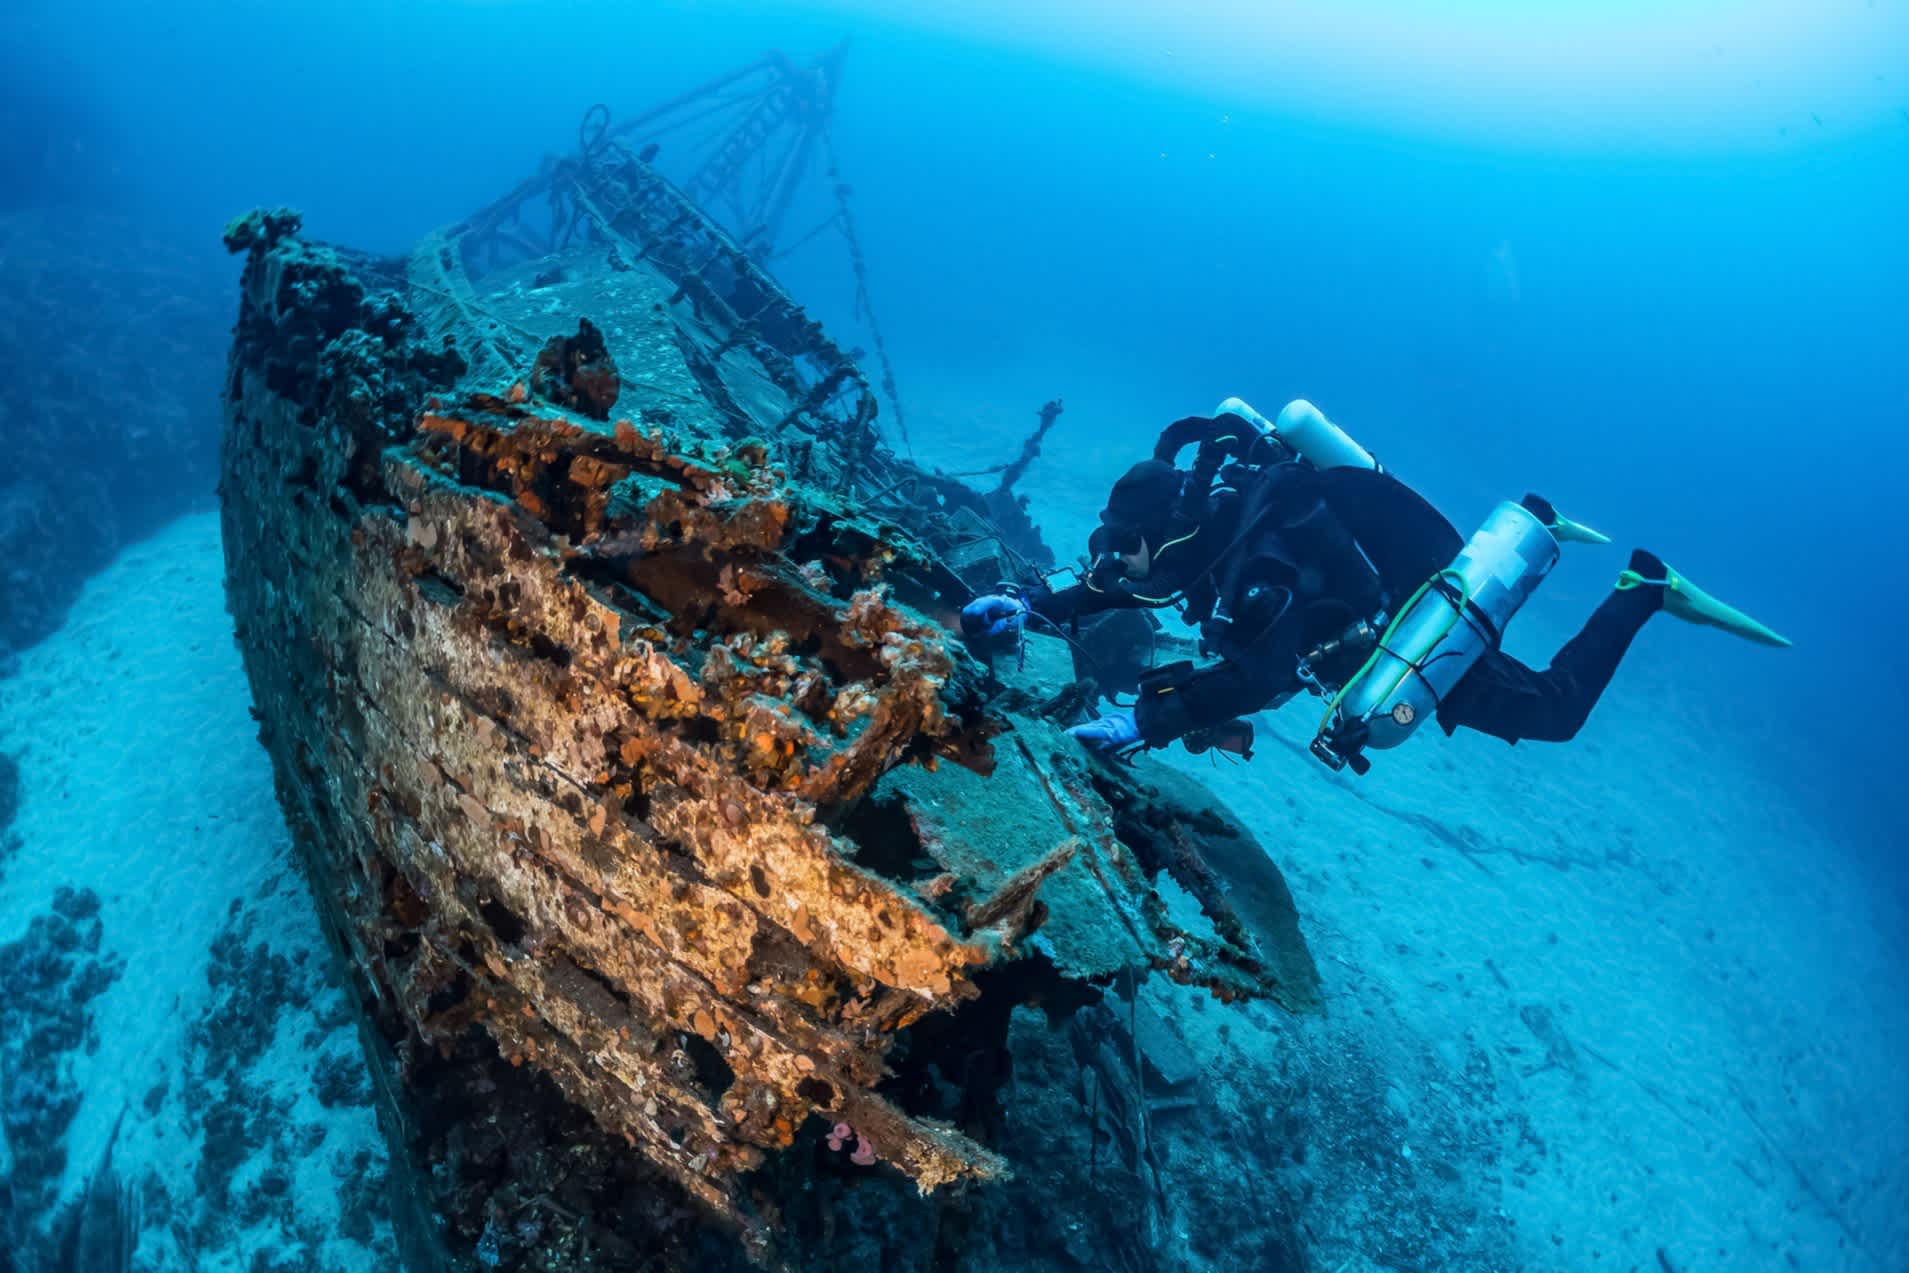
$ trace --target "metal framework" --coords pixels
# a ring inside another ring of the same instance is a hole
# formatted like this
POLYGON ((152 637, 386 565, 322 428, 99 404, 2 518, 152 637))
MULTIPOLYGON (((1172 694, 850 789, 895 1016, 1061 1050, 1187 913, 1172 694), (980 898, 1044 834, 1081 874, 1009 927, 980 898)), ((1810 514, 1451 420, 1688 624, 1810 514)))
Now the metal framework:
POLYGON ((846 47, 844 43, 802 67, 775 50, 743 68, 718 77, 617 124, 610 133, 641 149, 686 146, 694 165, 682 187, 691 200, 720 217, 759 260, 775 260, 785 220, 820 151, 826 151, 836 88, 846 47))
MULTIPOLYGON (((548 159, 539 173, 468 220, 444 232, 414 259, 413 279, 470 311, 473 280, 500 268, 563 251, 581 239, 610 247, 629 265, 648 260, 666 270, 727 339, 757 341, 800 389, 795 398, 817 410, 830 403, 843 424, 873 432, 874 402, 845 401, 869 389, 850 359, 767 276, 768 267, 833 230, 844 241, 856 287, 854 313, 868 328, 898 438, 908 450, 907 431, 890 358, 870 300, 865 258, 828 133, 845 46, 837 46, 804 66, 777 51, 619 122, 599 103, 581 120, 576 154, 548 159), (819 162, 829 185, 830 210, 818 224, 786 237, 787 224, 802 188, 813 183, 819 162)), ((520 365, 525 355, 508 336, 491 334, 480 352, 520 365)))

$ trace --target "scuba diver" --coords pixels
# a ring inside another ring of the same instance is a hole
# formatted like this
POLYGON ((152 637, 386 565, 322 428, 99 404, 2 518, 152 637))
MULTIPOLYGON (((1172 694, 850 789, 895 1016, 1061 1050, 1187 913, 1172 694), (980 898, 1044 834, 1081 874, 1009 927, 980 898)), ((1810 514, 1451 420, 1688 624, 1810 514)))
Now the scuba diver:
POLYGON ((1235 397, 1210 417, 1188 417, 1167 427, 1153 453, 1116 481, 1088 547, 1092 567, 1072 587, 1007 590, 979 597, 962 610, 963 631, 979 645, 1020 638, 1029 621, 1060 631, 1088 615, 1115 609, 1175 607, 1200 633, 1205 666, 1182 660, 1141 674, 1133 709, 1102 716, 1068 731, 1097 752, 1120 755, 1181 740, 1193 752, 1218 747, 1250 756, 1251 724, 1240 718, 1310 691, 1326 702, 1311 751, 1332 768, 1370 769, 1365 750, 1396 746, 1434 714, 1446 735, 1463 726, 1506 740, 1568 741, 1579 731, 1640 628, 1659 610, 1767 645, 1790 642, 1697 587, 1646 550, 1635 550, 1610 595, 1541 672, 1501 650, 1503 628, 1556 562, 1563 542, 1608 543, 1608 538, 1565 517, 1538 495, 1500 504, 1470 540, 1307 401, 1290 402, 1272 423, 1235 397), (1188 444, 1198 447, 1189 472, 1175 466, 1188 444))

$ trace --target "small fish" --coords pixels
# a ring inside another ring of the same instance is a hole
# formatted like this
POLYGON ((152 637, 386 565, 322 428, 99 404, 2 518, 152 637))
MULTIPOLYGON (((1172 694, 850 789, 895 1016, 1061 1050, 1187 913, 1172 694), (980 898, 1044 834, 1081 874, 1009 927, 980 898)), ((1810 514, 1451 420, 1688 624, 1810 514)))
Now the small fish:
POLYGON ((1810 117, 1817 127, 1824 127, 1823 122, 1819 115, 1811 111, 1810 117))

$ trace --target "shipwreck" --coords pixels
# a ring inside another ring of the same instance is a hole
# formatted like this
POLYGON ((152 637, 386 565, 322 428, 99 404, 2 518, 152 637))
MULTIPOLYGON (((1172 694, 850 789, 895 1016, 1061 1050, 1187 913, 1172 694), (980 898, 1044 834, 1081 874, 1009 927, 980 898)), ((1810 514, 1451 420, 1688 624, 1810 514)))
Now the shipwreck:
MULTIPOLYGON (((221 482, 229 601, 282 805, 327 929, 355 990, 393 1160, 395 1220, 410 1268, 653 1268, 685 1262, 807 1266, 818 1259, 818 1174, 887 1181, 884 1208, 920 1207, 927 1227, 885 1239, 911 1251, 882 1267, 962 1267, 962 1237, 1023 1162, 1000 1150, 992 1126, 1011 1013, 1040 1009, 1056 1026, 1149 974, 1302 1011, 1317 1006, 1317 981, 1285 889, 1257 841, 1196 782, 1161 764, 1105 765, 1061 732, 1099 692, 1058 642, 990 669, 962 647, 953 619, 975 592, 1053 563, 1008 485, 976 488, 905 459, 866 373, 770 276, 763 234, 717 221, 721 173, 670 180, 642 136, 593 113, 577 146, 487 208, 394 261, 312 241, 291 212, 257 212, 228 227, 227 246, 247 256, 229 372, 221 482), (1196 923, 1162 899, 1163 876, 1200 904, 1196 923)), ((772 60, 752 131, 759 145, 834 73, 772 60)))

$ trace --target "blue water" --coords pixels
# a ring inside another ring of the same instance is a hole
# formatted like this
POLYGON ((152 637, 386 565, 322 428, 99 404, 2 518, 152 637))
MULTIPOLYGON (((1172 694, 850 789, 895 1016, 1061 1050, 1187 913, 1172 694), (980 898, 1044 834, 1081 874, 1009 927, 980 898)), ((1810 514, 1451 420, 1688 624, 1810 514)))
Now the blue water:
MULTIPOLYGON (((1160 423, 1233 393, 1268 403, 1303 394, 1323 404, 1461 521, 1532 485, 1626 543, 1642 543, 1798 640, 1791 657, 1706 645, 1701 657, 1725 667, 1743 731, 1788 738, 1781 780, 1817 793, 1892 874, 1901 818, 1886 789, 1908 700, 1898 660, 1909 537, 1889 515, 1909 451, 1909 319, 1909 11, 1902 3, 1590 6, 1574 19, 1479 3, 1435 23, 1408 5, 1376 4, 1360 19, 1253 17, 1248 6, 1192 4, 1152 17, 1145 6, 1016 6, 794 5, 549 3, 51 5, 29 0, 9 16, 10 97, 30 123, 8 138, 13 199, 80 193, 192 242, 237 210, 270 200, 303 208, 314 234, 390 251, 481 204, 568 139, 591 102, 629 111, 775 46, 803 55, 851 38, 835 130, 904 386, 945 382, 1031 407, 1062 393, 1098 438, 1140 449, 1160 423)), ((789 285, 837 328, 852 329, 839 258, 818 249, 784 268, 789 285)))
MULTIPOLYGON (((295 205, 313 236, 390 253, 486 202, 572 140, 587 106, 632 111, 773 46, 801 56, 850 39, 833 136, 871 266, 871 287, 922 457, 943 463, 977 425, 998 432, 1004 459, 1039 402, 1064 395, 1069 410, 1030 486, 1036 516, 1066 533, 1090 521, 1102 484, 1145 450, 1161 424, 1237 394, 1268 407, 1305 395, 1464 525, 1531 488, 1628 546, 1640 543, 1796 641, 1779 653, 1659 622, 1643 656, 1690 684, 1721 754, 1745 757, 1756 780, 1717 799, 1753 805, 1766 791, 1814 812, 1878 896, 1909 902, 1901 799, 1909 538, 1901 513, 1909 440, 1909 2, 1559 5, 1373 3, 1310 14, 1232 3, 1129 4, 691 3, 212 2, 59 4, 13 0, 0 18, 0 211, 81 206, 189 253, 208 253, 225 218, 258 204, 295 205)), ((783 265, 782 279, 847 342, 865 341, 838 253, 825 243, 783 265)), ((1540 606, 1560 626, 1588 610, 1623 559, 1612 549, 1570 556, 1540 606)), ((208 287, 227 297, 237 267, 211 260, 208 287)))

